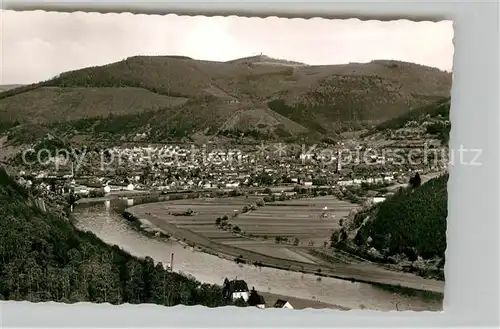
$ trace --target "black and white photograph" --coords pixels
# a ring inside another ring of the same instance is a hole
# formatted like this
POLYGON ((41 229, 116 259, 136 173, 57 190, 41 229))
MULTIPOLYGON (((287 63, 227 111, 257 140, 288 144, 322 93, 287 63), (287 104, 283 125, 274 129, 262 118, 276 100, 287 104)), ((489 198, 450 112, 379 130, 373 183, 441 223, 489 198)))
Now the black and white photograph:
POLYGON ((306 19, 206 16, 71 13, 3 10, 1 14, 0 150, 0 300, 67 303, 154 304, 166 307, 185 305, 254 307, 259 308, 401 311, 443 311, 447 238, 448 194, 449 165, 475 166, 481 151, 463 148, 451 151, 449 144, 454 31, 452 21, 371 20, 310 18, 306 19))

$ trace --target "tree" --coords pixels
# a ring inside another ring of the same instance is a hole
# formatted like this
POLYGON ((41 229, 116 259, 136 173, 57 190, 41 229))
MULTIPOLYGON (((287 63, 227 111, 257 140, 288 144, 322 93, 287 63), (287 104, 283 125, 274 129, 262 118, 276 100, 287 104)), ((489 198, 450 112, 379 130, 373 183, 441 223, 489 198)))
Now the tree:
POLYGON ((409 183, 412 188, 418 188, 421 184, 421 179, 419 173, 417 172, 414 177, 411 178, 409 183))
POLYGON ((300 240, 296 237, 294 240, 293 244, 295 245, 293 246, 298 246, 300 242, 300 240))
POLYGON ((126 169, 124 167, 120 166, 121 167, 116 168, 115 172, 116 176, 117 176, 122 179, 126 179, 127 173, 126 169))
POLYGON ((340 236, 338 231, 336 229, 334 232, 333 230, 330 240, 332 245, 336 245, 339 241, 340 236))
POLYGON ((69 204, 72 206, 74 205, 76 201, 76 197, 74 193, 72 192, 74 191, 71 191, 68 199, 69 204))
POLYGON ((51 192, 55 192, 56 190, 56 186, 55 181, 56 180, 52 179, 51 178, 50 187, 51 192))
POLYGON ((341 232, 340 236, 340 240, 343 242, 347 240, 348 236, 347 237, 347 233, 345 229, 342 229, 341 232))
POLYGON ((259 295, 253 286, 249 297, 249 298, 247 302, 249 306, 256 306, 261 304, 265 304, 264 299, 261 295, 259 295))
POLYGON ((216 226, 220 226, 222 221, 223 220, 219 217, 217 217, 215 222, 216 226))

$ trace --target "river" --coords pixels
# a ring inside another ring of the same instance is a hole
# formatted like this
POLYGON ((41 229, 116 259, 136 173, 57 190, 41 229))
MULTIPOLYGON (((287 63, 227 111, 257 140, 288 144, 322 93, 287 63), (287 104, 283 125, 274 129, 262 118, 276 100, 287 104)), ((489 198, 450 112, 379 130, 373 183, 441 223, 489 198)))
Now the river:
POLYGON ((390 292, 370 284, 354 282, 324 277, 319 280, 317 276, 268 268, 261 268, 250 265, 243 265, 185 247, 174 241, 167 241, 149 237, 132 228, 126 219, 120 215, 125 208, 141 202, 140 198, 132 199, 123 198, 109 201, 102 201, 77 205, 74 210, 76 225, 80 229, 92 232, 105 242, 111 245, 116 245, 135 256, 142 257, 151 256, 155 261, 170 264, 171 253, 174 254, 173 270, 191 275, 201 282, 221 284, 225 278, 232 279, 236 278, 245 280, 249 286, 261 291, 323 302, 351 308, 366 308, 385 311, 393 310, 442 311, 442 300, 425 298, 422 294, 411 296, 390 292))

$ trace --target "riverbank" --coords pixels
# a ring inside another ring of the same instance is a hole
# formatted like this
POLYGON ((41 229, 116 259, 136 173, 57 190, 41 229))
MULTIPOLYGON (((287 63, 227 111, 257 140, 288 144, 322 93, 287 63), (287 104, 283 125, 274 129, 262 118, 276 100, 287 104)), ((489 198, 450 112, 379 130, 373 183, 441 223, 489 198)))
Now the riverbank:
POLYGON ((400 273, 388 270, 375 264, 346 264, 318 265, 273 257, 233 246, 217 243, 201 235, 189 230, 181 228, 169 223, 165 218, 148 212, 147 204, 129 208, 125 211, 141 222, 143 227, 155 228, 164 232, 180 241, 204 252, 241 263, 290 271, 312 274, 321 277, 330 277, 354 282, 373 283, 392 286, 395 290, 399 287, 442 294, 444 293, 444 282, 422 278, 408 273, 400 273))
MULTIPOLYGON (((141 258, 150 256, 157 262, 161 262, 166 265, 170 264, 172 254, 174 254, 173 270, 191 276, 202 282, 212 284, 221 284, 225 278, 238 278, 246 281, 250 288, 255 287, 260 294, 262 292, 302 299, 311 302, 316 306, 319 302, 351 309, 363 308, 382 311, 404 310, 413 311, 442 311, 443 303, 443 297, 433 300, 422 298, 421 294, 404 294, 389 290, 373 284, 354 282, 327 277, 319 277, 314 275, 297 272, 250 265, 238 264, 232 259, 219 257, 204 252, 197 246, 193 248, 188 246, 186 242, 177 243, 173 237, 167 239, 148 234, 121 216, 128 202, 124 200, 118 200, 106 203, 77 207, 74 215, 76 219, 75 224, 79 229, 93 233, 100 239, 110 245, 115 245, 131 254, 141 258)), ((163 205, 155 204, 163 210, 163 205)), ((270 299, 265 302, 276 302, 270 299)))

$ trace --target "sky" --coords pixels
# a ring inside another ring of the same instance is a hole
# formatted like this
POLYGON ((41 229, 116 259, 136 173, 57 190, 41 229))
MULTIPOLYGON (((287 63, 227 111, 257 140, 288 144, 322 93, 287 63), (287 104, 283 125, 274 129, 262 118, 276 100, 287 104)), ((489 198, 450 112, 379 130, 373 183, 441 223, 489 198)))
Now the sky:
POLYGON ((352 62, 368 62, 375 59, 393 59, 417 63, 451 71, 453 59, 453 27, 451 21, 434 22, 416 22, 401 20, 389 22, 349 20, 307 19, 225 17, 137 15, 130 14, 66 13, 35 11, 25 12, 1 11, 0 38, 1 53, 0 62, 0 84, 27 84, 49 79, 60 73, 85 67, 108 64, 136 55, 183 55, 197 59, 223 61, 261 54, 276 58, 301 62, 312 65, 341 64, 352 62))

